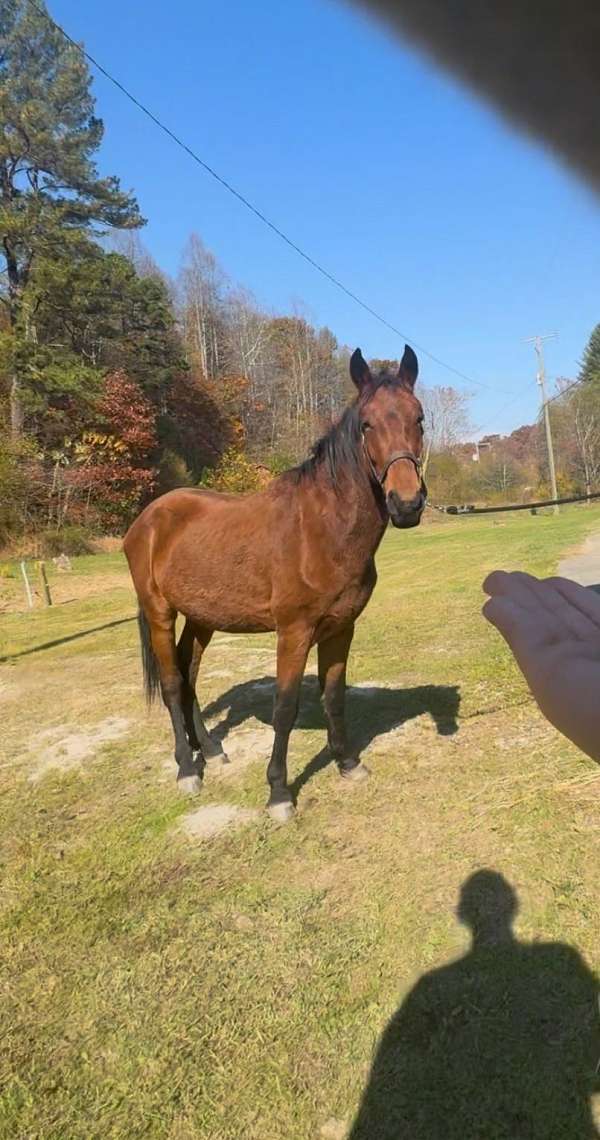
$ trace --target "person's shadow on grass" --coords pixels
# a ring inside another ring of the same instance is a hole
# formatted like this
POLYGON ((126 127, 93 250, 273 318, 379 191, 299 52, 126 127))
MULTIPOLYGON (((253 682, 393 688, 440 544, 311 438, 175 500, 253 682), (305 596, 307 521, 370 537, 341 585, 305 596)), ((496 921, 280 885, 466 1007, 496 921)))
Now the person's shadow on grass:
POLYGON ((457 915, 472 931, 472 947, 464 957, 421 978, 386 1028, 379 1045, 370 1076, 349 1140, 554 1140, 591 1140, 600 1136, 592 1116, 591 1095, 600 1090, 598 1064, 600 1057, 600 1025, 597 981, 577 951, 562 943, 521 943, 514 936, 511 925, 518 908, 517 896, 507 881, 495 871, 481 870, 463 884, 457 915))

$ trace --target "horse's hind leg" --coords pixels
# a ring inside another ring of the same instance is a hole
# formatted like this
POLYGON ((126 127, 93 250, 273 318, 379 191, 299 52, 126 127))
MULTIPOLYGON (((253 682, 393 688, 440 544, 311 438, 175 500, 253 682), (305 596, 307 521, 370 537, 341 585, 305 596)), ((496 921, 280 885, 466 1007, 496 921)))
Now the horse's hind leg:
POLYGON ((211 639, 213 631, 193 624, 187 619, 177 646, 177 654, 180 670, 184 680, 183 697, 183 708, 188 738, 192 748, 200 752, 206 765, 218 767, 228 760, 220 744, 211 737, 205 726, 195 689, 198 672, 203 654, 211 639))
POLYGON ((337 764, 341 775, 347 779, 357 781, 365 778, 369 774, 367 769, 359 760, 355 751, 349 746, 346 733, 345 715, 346 670, 347 660, 355 627, 352 625, 318 645, 318 666, 319 680, 328 727, 328 742, 330 752, 337 764))
POLYGON ((181 791, 191 795, 201 789, 201 781, 191 744, 187 734, 184 711, 184 693, 186 685, 179 666, 175 642, 175 614, 168 611, 159 616, 155 614, 148 617, 151 634, 152 648, 158 664, 163 700, 170 714, 175 740, 175 757, 178 767, 178 783, 181 791))

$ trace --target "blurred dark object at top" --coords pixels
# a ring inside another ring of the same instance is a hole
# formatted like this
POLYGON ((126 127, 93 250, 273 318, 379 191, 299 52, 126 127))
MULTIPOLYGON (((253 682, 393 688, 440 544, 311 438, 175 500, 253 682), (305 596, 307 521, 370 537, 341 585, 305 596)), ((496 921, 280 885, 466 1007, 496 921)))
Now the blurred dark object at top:
POLYGON ((408 37, 525 131, 541 140, 595 189, 600 192, 600 132, 598 128, 598 109, 600 105, 600 0, 532 0, 528 3, 518 0, 361 0, 362 4, 386 19, 403 36, 408 37))

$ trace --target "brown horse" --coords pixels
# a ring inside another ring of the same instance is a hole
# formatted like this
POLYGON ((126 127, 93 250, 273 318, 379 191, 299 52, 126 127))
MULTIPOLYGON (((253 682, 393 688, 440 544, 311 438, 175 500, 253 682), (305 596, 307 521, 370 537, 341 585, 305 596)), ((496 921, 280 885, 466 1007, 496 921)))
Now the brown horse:
POLYGON ((413 393, 419 367, 414 352, 407 345, 398 372, 372 375, 358 348, 352 356, 349 369, 359 394, 340 419, 315 446, 311 457, 255 494, 231 495, 193 489, 174 490, 153 501, 130 527, 123 544, 139 601, 139 621, 146 692, 151 701, 159 686, 172 720, 179 785, 184 791, 199 791, 205 765, 226 760, 221 748, 207 733, 194 689, 200 661, 214 631, 248 633, 268 631, 277 632, 277 688, 274 711, 274 745, 266 776, 270 785, 269 812, 280 821, 290 818, 295 808, 287 782, 288 739, 297 714, 301 681, 310 647, 318 644, 318 672, 328 726, 328 744, 342 776, 350 780, 365 778, 367 771, 347 744, 344 715, 346 665, 356 619, 365 607, 376 583, 374 557, 388 522, 403 528, 419 525, 427 494, 421 472, 423 410, 413 393), (177 613, 187 618, 178 645, 174 637, 177 613))

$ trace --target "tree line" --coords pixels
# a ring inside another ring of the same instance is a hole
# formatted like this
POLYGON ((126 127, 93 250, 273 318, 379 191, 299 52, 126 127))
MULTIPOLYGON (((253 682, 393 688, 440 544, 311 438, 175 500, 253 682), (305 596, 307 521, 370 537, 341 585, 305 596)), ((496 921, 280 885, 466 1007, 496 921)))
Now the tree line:
POLYGON ((106 530, 122 530, 150 496, 180 484, 225 480, 244 485, 257 478, 255 459, 275 467, 294 460, 326 419, 338 413, 347 396, 347 354, 328 329, 315 329, 304 316, 265 314, 247 292, 232 285, 197 235, 190 238, 177 281, 168 280, 144 249, 138 235, 144 221, 134 196, 122 189, 116 177, 101 177, 95 164, 104 126, 96 115, 88 68, 82 54, 62 37, 41 6, 25 0, 3 0, 0 9, 0 104, 3 128, 0 144, 0 539, 42 528, 53 531, 75 524, 106 530))
MULTIPOLYGON (((198 235, 190 236, 176 280, 169 280, 145 249, 138 235, 144 221, 134 195, 122 189, 116 176, 101 177, 95 164, 104 129, 96 114, 88 68, 82 54, 61 35, 38 2, 3 0, 0 10, 0 94, 3 131, 0 141, 0 540, 42 530, 54 533, 75 526, 120 532, 149 497, 177 485, 207 484, 245 490, 304 455, 312 440, 335 419, 351 395, 347 350, 328 328, 316 328, 301 312, 278 314, 265 311, 246 290, 232 283, 198 235)), ((438 394, 451 408, 452 392, 438 394)))

